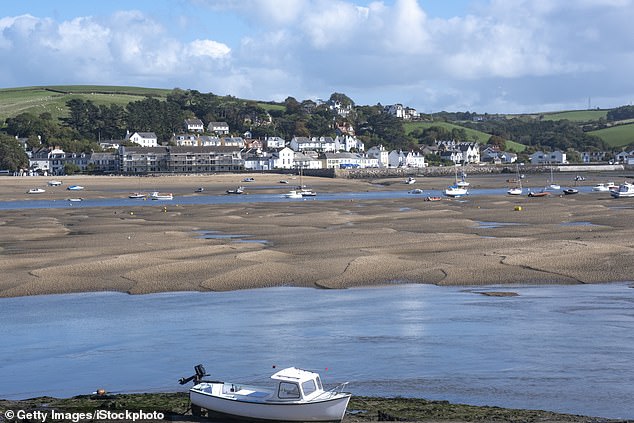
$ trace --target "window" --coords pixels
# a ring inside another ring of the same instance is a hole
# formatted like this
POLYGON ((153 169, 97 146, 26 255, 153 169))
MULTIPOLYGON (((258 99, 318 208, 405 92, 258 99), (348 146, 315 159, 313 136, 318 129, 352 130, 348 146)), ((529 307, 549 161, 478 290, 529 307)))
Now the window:
POLYGON ((315 383, 312 379, 308 381, 302 383, 302 389, 304 393, 304 395, 309 395, 317 390, 315 383))
POLYGON ((299 386, 295 383, 284 382, 280 382, 279 387, 278 397, 281 399, 299 399, 300 397, 299 386))

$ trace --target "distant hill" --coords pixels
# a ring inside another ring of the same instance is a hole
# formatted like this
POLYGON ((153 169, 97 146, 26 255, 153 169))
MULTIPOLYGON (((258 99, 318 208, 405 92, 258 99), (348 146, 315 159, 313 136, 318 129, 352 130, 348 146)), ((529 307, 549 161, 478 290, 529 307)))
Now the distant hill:
MULTIPOLYGON (((424 121, 420 122, 407 122, 404 124, 405 132, 408 134, 417 129, 426 129, 433 126, 437 126, 442 127, 450 131, 455 128, 462 129, 464 130, 470 138, 477 138, 477 141, 481 144, 486 144, 491 136, 491 134, 468 128, 453 123, 440 121, 424 121)), ((508 151, 518 152, 522 152, 526 149, 525 145, 509 140, 505 143, 508 151)))
POLYGON ((634 143, 634 123, 626 123, 594 131, 587 132, 589 134, 594 135, 602 139, 607 144, 612 147, 622 147, 634 143))
POLYGON ((97 105, 106 104, 118 104, 124 107, 129 103, 149 96, 164 99, 172 91, 167 89, 160 89, 133 87, 103 86, 55 86, 0 89, 0 120, 15 116, 21 113, 29 112, 38 115, 47 111, 54 119, 67 116, 68 110, 65 103, 72 99, 89 100, 97 105))

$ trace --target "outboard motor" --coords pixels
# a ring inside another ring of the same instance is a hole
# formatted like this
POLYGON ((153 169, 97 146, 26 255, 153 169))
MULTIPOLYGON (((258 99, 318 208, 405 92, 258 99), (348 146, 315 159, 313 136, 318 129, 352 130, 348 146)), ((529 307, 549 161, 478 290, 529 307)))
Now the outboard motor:
POLYGON ((197 364, 199 365, 194 366, 195 374, 189 377, 185 378, 184 377, 179 379, 179 384, 183 385, 191 381, 193 381, 195 385, 203 381, 203 377, 208 376, 210 375, 206 373, 205 367, 201 364, 197 364))

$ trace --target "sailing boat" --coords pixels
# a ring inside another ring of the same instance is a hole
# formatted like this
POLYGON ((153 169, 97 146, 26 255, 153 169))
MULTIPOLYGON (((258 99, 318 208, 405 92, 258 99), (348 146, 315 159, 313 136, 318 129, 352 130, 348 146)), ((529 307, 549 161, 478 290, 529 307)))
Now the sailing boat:
POLYGON ((461 174, 461 179, 460 181, 456 181, 456 185, 460 187, 467 187, 471 184, 466 180, 467 174, 463 171, 461 174))
POLYGON ((554 180, 553 173, 553 169, 551 166, 550 171, 550 176, 549 185, 545 188, 548 189, 553 190, 557 190, 561 189, 561 186, 555 183, 554 180))
POLYGON ((514 187, 510 188, 507 192, 507 194, 512 195, 522 195, 523 191, 521 178, 519 174, 519 168, 516 164, 516 170, 517 176, 516 181, 517 179, 517 185, 514 187))
POLYGON ((466 186, 460 186, 459 183, 457 173, 457 164, 455 167, 455 181, 454 185, 449 186, 445 191, 445 195, 452 197, 458 197, 463 196, 468 194, 468 190, 466 186))

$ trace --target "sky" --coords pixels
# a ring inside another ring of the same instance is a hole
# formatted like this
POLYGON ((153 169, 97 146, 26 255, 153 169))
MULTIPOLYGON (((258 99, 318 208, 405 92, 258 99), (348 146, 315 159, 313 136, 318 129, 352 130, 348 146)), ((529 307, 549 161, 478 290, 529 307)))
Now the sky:
POLYGON ((634 0, 405 0, 373 1, 351 0, 57 0, 0 0, 0 88, 51 85, 108 85, 192 89, 205 93, 268 101, 328 99, 333 92, 347 94, 357 105, 402 104, 424 113, 444 111, 466 111, 482 113, 524 113, 618 107, 634 102, 634 0))

